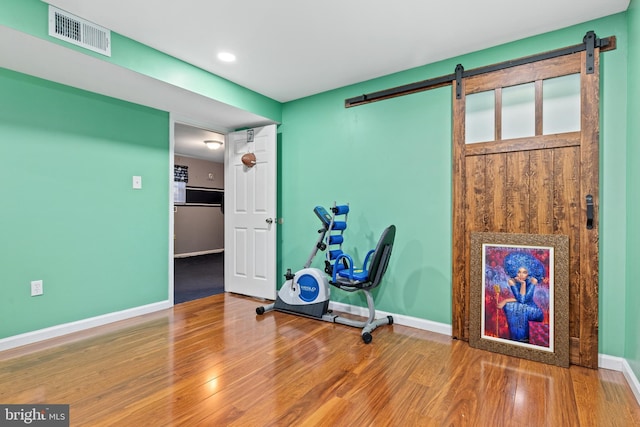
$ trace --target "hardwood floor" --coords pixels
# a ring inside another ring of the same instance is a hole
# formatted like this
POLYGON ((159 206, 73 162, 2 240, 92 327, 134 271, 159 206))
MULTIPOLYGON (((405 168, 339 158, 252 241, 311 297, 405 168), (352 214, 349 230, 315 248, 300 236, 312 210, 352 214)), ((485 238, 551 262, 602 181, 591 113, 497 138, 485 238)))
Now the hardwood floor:
POLYGON ((357 329, 281 313, 254 314, 259 301, 231 294, 221 294, 179 305, 169 310, 0 353, 0 404, 70 403, 71 426, 135 425, 140 426, 559 426, 640 426, 640 407, 620 372, 572 367, 566 369, 474 349, 447 336, 396 325, 377 328, 372 344, 364 345, 357 329))

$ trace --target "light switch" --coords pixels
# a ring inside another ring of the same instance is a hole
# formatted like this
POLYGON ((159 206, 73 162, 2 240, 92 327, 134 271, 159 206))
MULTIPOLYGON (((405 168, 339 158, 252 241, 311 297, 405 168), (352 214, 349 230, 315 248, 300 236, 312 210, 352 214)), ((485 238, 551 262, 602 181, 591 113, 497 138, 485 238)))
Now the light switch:
POLYGON ((133 189, 141 189, 142 187, 142 177, 140 176, 133 176, 133 189))

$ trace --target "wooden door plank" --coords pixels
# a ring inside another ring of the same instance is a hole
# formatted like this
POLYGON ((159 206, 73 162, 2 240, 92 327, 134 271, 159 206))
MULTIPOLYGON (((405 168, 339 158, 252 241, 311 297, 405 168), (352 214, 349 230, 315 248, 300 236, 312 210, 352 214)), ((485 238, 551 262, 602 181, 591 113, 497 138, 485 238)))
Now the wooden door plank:
POLYGON ((466 159, 466 186, 465 190, 467 215, 466 219, 467 227, 467 234, 474 232, 484 232, 488 231, 486 224, 487 206, 487 191, 485 177, 487 173, 486 166, 485 156, 474 156, 466 159))
POLYGON ((528 233, 530 220, 528 186, 529 188, 529 154, 526 152, 514 152, 508 154, 506 158, 507 167, 506 168, 506 208, 507 232, 514 233, 528 233))
POLYGON ((530 152, 530 175, 529 184, 530 206, 531 219, 529 232, 533 234, 553 234, 554 230, 553 209, 553 194, 554 190, 553 181, 553 151, 549 150, 535 150, 530 152))
POLYGON ((580 320, 580 263, 581 265, 579 223, 580 219, 579 206, 580 190, 579 186, 580 174, 580 152, 579 147, 567 147, 569 148, 556 149, 554 153, 553 169, 554 189, 553 200, 554 234, 569 235, 569 250, 570 254, 569 261, 569 326, 570 348, 570 363, 580 364, 579 350, 580 334, 579 328, 580 320))
POLYGON ((535 135, 539 136, 543 135, 543 80, 536 80, 535 83, 535 135))
POLYGON ((506 154, 494 154, 486 156, 486 182, 487 194, 485 198, 487 215, 487 230, 494 232, 506 232, 507 223, 506 208, 505 172, 506 168, 506 154))
POLYGON ((465 150, 465 155, 468 156, 527 150, 536 150, 554 148, 558 148, 568 146, 579 146, 581 139, 581 132, 567 132, 567 133, 536 136, 510 139, 498 141, 493 141, 470 144, 465 150))
MULTIPOLYGON (((470 249, 471 247, 470 240, 471 232, 483 232, 487 231, 486 220, 486 210, 487 208, 485 199, 486 185, 485 181, 486 167, 485 156, 475 156, 466 159, 466 183, 465 187, 466 203, 466 227, 465 238, 466 258, 468 261, 471 257, 470 249)), ((469 314, 471 297, 470 294, 471 287, 470 272, 470 262, 465 262, 465 283, 467 283, 464 296, 465 312, 469 314)), ((469 340, 469 315, 465 318, 464 333, 465 340, 469 340)))
MULTIPOLYGON (((586 74, 584 67, 581 73, 581 95, 582 105, 581 124, 582 136, 580 165, 581 163, 581 175, 580 184, 581 198, 580 202, 582 206, 581 212, 580 237, 581 242, 580 263, 581 272, 580 319, 580 364, 592 368, 598 368, 598 288, 599 272, 598 267, 599 219, 599 108, 599 48, 594 51, 594 70, 592 74, 586 74), (586 205, 585 199, 590 194, 593 199, 593 214, 592 228, 587 228, 586 205)), ((586 64, 586 52, 581 53, 581 63, 586 64)))
MULTIPOLYGON (((464 336, 464 326, 468 321, 468 314, 466 307, 465 295, 467 294, 466 267, 467 261, 466 225, 465 221, 466 213, 464 188, 465 184, 465 146, 464 142, 465 134, 465 99, 464 95, 460 99, 456 99, 457 85, 455 79, 452 83, 453 129, 453 168, 452 197, 452 226, 453 230, 452 243, 452 300, 452 338, 468 340, 468 335, 464 336)), ((461 84, 462 94, 464 93, 464 79, 461 84)))
POLYGON ((491 73, 478 75, 470 77, 464 79, 466 94, 470 94, 490 90, 492 90, 497 87, 506 87, 534 81, 576 73, 580 72, 581 63, 579 54, 564 56, 504 69, 491 73))

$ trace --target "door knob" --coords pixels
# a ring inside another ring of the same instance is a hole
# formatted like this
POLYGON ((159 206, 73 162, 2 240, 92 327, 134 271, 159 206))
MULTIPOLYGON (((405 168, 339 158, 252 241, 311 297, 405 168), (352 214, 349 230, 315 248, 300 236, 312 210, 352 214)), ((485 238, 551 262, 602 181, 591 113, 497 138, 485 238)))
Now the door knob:
POLYGON ((266 223, 271 224, 272 224, 274 220, 271 218, 267 218, 266 221, 266 223))

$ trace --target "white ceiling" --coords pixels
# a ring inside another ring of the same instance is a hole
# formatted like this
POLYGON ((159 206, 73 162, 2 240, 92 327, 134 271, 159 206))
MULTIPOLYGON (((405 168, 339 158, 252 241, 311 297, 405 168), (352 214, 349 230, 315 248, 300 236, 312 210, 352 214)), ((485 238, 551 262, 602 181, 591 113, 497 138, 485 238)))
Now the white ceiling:
POLYGON ((508 42, 572 25, 626 10, 630 0, 538 0, 534 2, 507 0, 459 0, 455 1, 399 0, 325 0, 314 2, 299 0, 253 1, 231 0, 91 0, 46 0, 60 8, 279 101, 284 102, 508 42), (221 63, 215 56, 221 49, 237 54, 237 61, 232 64, 221 63))
MULTIPOLYGON (((626 10, 630 0, 538 0, 532 3, 509 0, 459 0, 455 2, 416 0, 325 0, 314 3, 298 0, 254 1, 228 0, 45 0, 50 4, 279 101, 284 102, 523 38, 565 27, 626 10), (231 64, 218 62, 216 55, 221 50, 234 52, 238 60, 231 64)), ((0 66, 83 89, 171 112, 176 119, 200 129, 210 129, 224 133, 235 128, 267 124, 268 119, 158 81, 64 47, 0 26, 0 66)), ((186 148, 177 131, 175 137, 175 152, 197 157, 186 148)), ((208 150, 200 155, 222 162, 219 153, 208 150)), ((203 150, 198 144, 192 142, 193 150, 203 150)))
POLYGON ((210 150, 203 141, 212 140, 224 142, 225 135, 218 133, 192 126, 180 123, 176 123, 174 130, 174 138, 176 146, 176 154, 184 155, 196 158, 205 159, 219 163, 224 163, 224 148, 220 148, 216 150, 210 150))

